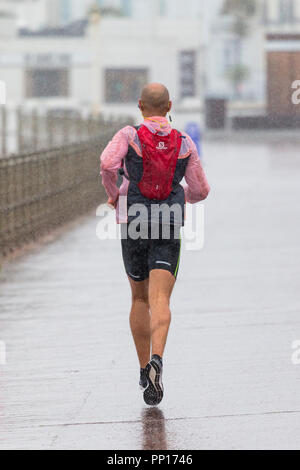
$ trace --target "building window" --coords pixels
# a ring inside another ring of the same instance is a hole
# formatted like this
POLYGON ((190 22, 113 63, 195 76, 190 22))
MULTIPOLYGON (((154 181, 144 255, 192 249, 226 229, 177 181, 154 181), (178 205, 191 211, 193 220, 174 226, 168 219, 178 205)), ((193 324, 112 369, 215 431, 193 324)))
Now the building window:
POLYGON ((267 0, 263 0, 262 13, 262 21, 265 25, 269 23, 268 6, 267 0))
POLYGON ((148 69, 109 69, 105 71, 105 84, 106 88, 105 93, 105 99, 107 103, 133 103, 138 101, 142 89, 148 82, 148 69))
POLYGON ((131 16, 132 14, 132 0, 122 0, 121 3, 122 7, 121 5, 122 12, 124 16, 131 16))
POLYGON ((63 24, 65 24, 69 23, 72 19, 72 11, 71 0, 63 0, 60 6, 61 10, 61 17, 63 21, 63 24))
POLYGON ((67 69, 32 69, 26 71, 26 94, 27 98, 42 98, 63 97, 67 97, 69 93, 69 73, 67 69))
POLYGON ((180 74, 180 84, 181 96, 182 98, 189 97, 194 97, 196 94, 196 52, 191 50, 189 51, 181 51, 179 60, 180 74))
POLYGON ((159 6, 159 10, 160 16, 166 16, 167 14, 167 9, 166 0, 160 0, 159 6))
POLYGON ((279 6, 279 22, 282 23, 288 23, 293 22, 294 18, 294 0, 278 0, 280 1, 279 6))
POLYGON ((241 56, 241 46, 240 41, 236 39, 231 39, 233 40, 228 40, 224 42, 223 57, 223 61, 220 61, 220 72, 222 75, 227 72, 231 68, 238 64, 240 56, 241 56))

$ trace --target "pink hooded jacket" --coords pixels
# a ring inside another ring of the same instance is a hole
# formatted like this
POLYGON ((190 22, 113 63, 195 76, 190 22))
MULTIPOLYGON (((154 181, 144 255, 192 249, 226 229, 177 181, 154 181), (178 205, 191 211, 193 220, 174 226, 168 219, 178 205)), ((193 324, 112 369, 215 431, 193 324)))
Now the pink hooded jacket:
MULTIPOLYGON (((117 185, 118 177, 118 171, 122 166, 123 160, 127 154, 130 145, 134 148, 138 155, 142 157, 142 153, 136 129, 130 126, 127 126, 119 131, 105 149, 101 156, 101 171, 102 181, 109 199, 113 201, 119 200, 116 210, 117 218, 118 223, 127 223, 127 209, 126 198, 129 186, 129 182, 125 177, 119 190, 117 185)), ((179 159, 189 158, 185 174, 185 180, 187 184, 184 188, 186 202, 193 204, 203 200, 208 196, 210 189, 195 144, 187 134, 183 133, 181 134, 187 138, 182 139, 182 144, 179 159)), ((151 117, 144 120, 143 125, 147 126, 150 131, 154 133, 158 132, 164 135, 169 134, 172 129, 166 118, 160 117, 151 117)))

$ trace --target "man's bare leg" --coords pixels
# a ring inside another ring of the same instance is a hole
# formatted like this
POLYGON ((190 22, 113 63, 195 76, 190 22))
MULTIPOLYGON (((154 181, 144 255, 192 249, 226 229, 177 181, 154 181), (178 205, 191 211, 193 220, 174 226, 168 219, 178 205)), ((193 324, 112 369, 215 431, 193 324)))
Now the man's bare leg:
POLYGON ((149 299, 151 314, 150 326, 152 351, 152 359, 146 367, 146 378, 147 382, 144 391, 144 399, 145 403, 151 406, 156 406, 162 401, 164 394, 164 389, 162 381, 163 363, 163 355, 166 343, 171 320, 170 303, 170 299, 175 282, 175 278, 170 272, 163 270, 159 270, 153 269, 150 274, 149 289, 149 299))
POLYGON ((165 270, 155 270, 157 269, 151 271, 150 275, 149 292, 149 299, 151 314, 151 320, 150 324, 151 330, 152 355, 158 355, 162 358, 164 352, 171 320, 170 301, 171 295, 176 281, 174 276, 169 272, 165 270))
POLYGON ((132 307, 130 317, 130 325, 136 348, 141 368, 145 368, 150 359, 151 347, 150 317, 148 292, 149 288, 149 280, 138 282, 136 282, 129 278, 132 292, 132 307))

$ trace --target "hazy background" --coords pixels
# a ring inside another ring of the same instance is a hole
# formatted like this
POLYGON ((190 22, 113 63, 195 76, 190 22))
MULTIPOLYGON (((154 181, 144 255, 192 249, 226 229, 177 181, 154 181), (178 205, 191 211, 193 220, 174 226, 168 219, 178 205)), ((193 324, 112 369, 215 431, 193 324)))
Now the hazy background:
MULTIPOLYGON (((299 127, 300 106, 292 103, 292 85, 300 76, 300 0, 212 0, 206 2, 187 0, 0 0, 0 80, 1 100, 11 112, 20 107, 25 111, 35 109, 42 115, 66 111, 74 114, 110 117, 131 116, 138 121, 140 117, 136 104, 141 88, 146 82, 161 81, 169 87, 174 103, 173 114, 174 124, 182 128, 193 122, 203 130, 211 128, 226 129, 254 128, 258 129, 287 127, 294 129, 299 127)), ((16 150, 12 136, 17 125, 13 115, 6 117, 6 134, 10 139, 6 147, 16 150)))
POLYGON ((300 232, 299 140, 300 116, 300 0, 138 0, 93 2, 81 0, 0 0, 0 225, 0 347, 7 350, 7 364, 0 365, 0 448, 13 449, 299 449, 299 390, 300 232), (130 292, 123 266, 119 240, 100 240, 95 236, 100 214, 95 208, 107 200, 99 175, 99 155, 119 128, 142 120, 136 104, 144 83, 158 80, 169 87, 174 103, 173 124, 181 130, 186 129, 203 150, 202 161, 212 190, 205 204, 205 242, 203 250, 182 250, 181 265, 172 303, 173 318, 165 359, 165 399, 160 409, 145 410, 138 386, 139 367, 128 324, 130 292), (28 256, 9 259, 28 251, 28 256))

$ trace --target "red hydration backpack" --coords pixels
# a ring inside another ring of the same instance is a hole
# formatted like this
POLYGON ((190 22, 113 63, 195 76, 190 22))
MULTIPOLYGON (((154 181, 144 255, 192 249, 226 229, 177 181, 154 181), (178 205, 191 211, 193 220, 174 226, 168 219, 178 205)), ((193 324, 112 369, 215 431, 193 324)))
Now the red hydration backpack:
POLYGON ((141 180, 138 185, 140 191, 146 198, 158 200, 164 200, 168 198, 173 188, 172 187, 174 176, 182 142, 181 135, 177 130, 173 130, 169 135, 162 136, 157 133, 153 134, 147 127, 143 125, 137 131, 139 139, 141 143, 143 162, 143 175, 141 180))

